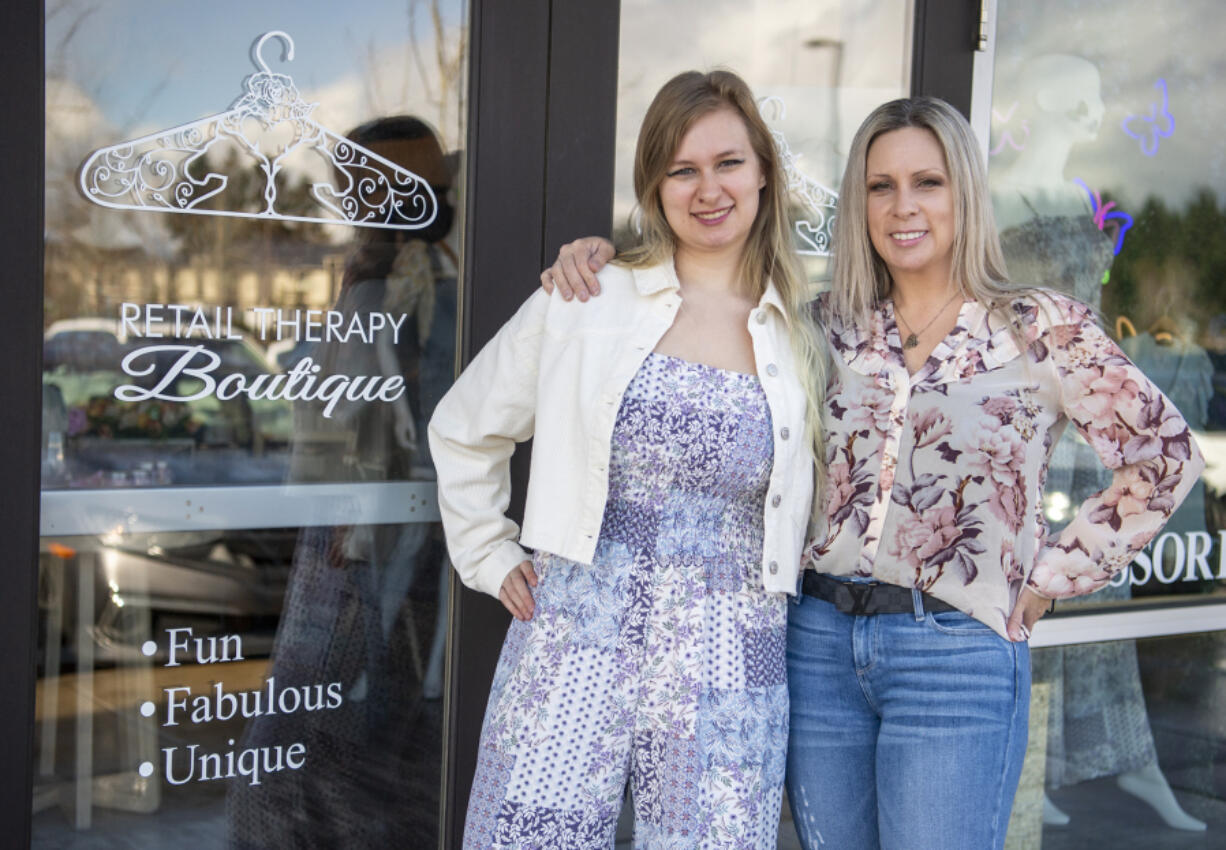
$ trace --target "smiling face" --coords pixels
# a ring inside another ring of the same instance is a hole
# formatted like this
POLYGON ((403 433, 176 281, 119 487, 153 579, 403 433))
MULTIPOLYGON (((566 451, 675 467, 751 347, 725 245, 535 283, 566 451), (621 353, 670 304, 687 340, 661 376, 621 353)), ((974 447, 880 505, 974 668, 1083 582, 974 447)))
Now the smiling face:
POLYGON ((738 259, 752 228, 759 209, 759 193, 766 184, 759 161, 752 148, 746 126, 738 113, 731 109, 717 109, 696 120, 683 137, 659 187, 660 204, 668 224, 676 238, 678 260, 687 254, 724 254, 738 259))
POLYGON ((881 134, 873 141, 867 152, 866 177, 868 231, 873 247, 884 262, 896 284, 909 279, 922 279, 944 284, 950 279, 955 228, 955 199, 942 148, 933 132, 923 128, 904 127, 881 134))

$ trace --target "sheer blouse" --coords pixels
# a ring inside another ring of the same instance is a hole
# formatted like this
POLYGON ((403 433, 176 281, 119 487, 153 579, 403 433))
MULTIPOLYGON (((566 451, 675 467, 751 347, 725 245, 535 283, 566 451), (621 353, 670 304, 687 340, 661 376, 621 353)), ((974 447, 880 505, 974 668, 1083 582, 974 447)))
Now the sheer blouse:
POLYGON ((821 520, 805 549, 805 566, 836 576, 863 577, 924 590, 975 617, 1002 634, 1022 583, 1044 597, 1063 598, 1092 592, 1111 580, 1156 534, 1199 477, 1204 462, 1182 415, 1099 327, 1091 310, 1078 301, 1051 292, 1012 304, 1016 330, 972 300, 963 303, 955 326, 915 374, 908 374, 891 301, 883 301, 873 313, 868 333, 830 316, 824 299, 818 301, 833 354, 828 396, 828 472, 821 520), (1109 486, 1085 500, 1074 518, 1059 534, 1049 537, 1042 504, 1044 478, 1054 444, 1070 422, 1113 474, 1109 486))

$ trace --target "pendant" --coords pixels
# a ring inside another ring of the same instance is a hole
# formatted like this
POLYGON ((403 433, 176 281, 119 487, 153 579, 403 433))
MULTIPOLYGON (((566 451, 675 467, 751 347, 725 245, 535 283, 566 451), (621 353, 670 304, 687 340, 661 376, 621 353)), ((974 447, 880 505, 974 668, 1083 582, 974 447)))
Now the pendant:
POLYGON ((918 346, 918 340, 915 334, 911 333, 906 339, 903 344, 903 349, 911 349, 918 346))

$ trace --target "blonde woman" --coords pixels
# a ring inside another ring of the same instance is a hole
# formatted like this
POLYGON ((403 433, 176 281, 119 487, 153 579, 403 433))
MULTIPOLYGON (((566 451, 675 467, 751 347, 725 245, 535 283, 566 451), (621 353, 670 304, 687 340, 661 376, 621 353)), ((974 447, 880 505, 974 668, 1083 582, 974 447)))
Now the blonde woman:
POLYGON ((794 592, 811 502, 823 372, 795 258, 788 246, 784 183, 772 141, 746 85, 731 72, 689 73, 669 81, 653 100, 640 131, 634 174, 643 225, 643 243, 601 272, 602 303, 588 308, 537 292, 474 360, 437 408, 429 429, 449 550, 464 582, 500 598, 513 616, 488 702, 464 838, 465 848, 610 847, 627 779, 636 805, 636 847, 774 848, 783 787, 788 716, 785 674, 786 593, 794 592), (523 531, 507 520, 508 461, 515 442, 535 436, 523 531))
MULTIPOLYGON (((791 706, 788 789, 796 827, 806 847, 972 850, 1002 847, 1026 746, 1030 680, 1027 638, 1053 599, 1088 593, 1107 584, 1156 533, 1199 476, 1204 463, 1179 412, 1099 328, 1089 307, 1055 292, 1017 287, 1007 280, 977 142, 962 115, 941 100, 915 97, 889 102, 870 113, 853 140, 842 184, 831 290, 817 305, 832 352, 825 416, 827 470, 817 532, 807 545, 800 602, 789 610, 788 669, 791 706), (1092 445, 1113 476, 1107 488, 1087 499, 1068 527, 1049 539, 1041 510, 1043 479, 1052 444, 1070 423, 1092 445)), ((571 262, 546 274, 579 286, 574 261, 599 260, 601 249, 586 241, 570 246, 571 262)))

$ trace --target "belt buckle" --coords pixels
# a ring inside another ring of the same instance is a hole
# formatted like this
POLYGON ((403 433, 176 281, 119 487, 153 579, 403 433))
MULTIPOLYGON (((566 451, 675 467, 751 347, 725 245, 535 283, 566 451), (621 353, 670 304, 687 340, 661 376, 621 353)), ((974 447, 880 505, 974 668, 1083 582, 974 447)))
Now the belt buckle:
POLYGON ((851 609, 848 613, 854 616, 867 615, 873 613, 868 607, 877 582, 843 582, 844 587, 846 587, 852 598, 852 604, 851 609))

